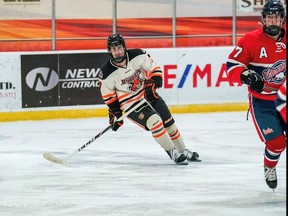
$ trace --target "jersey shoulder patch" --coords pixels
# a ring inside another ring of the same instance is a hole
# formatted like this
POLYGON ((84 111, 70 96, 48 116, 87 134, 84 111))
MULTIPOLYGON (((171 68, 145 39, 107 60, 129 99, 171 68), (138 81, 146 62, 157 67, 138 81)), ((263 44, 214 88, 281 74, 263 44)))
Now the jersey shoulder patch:
POLYGON ((129 60, 131 60, 136 57, 140 55, 146 54, 146 51, 145 51, 141 49, 129 49, 131 50, 127 50, 128 56, 129 56, 129 60))
POLYGON ((102 79, 105 79, 116 70, 117 70, 117 68, 113 66, 110 62, 110 60, 106 62, 101 68, 101 73, 102 71, 101 77, 98 78, 102 79))

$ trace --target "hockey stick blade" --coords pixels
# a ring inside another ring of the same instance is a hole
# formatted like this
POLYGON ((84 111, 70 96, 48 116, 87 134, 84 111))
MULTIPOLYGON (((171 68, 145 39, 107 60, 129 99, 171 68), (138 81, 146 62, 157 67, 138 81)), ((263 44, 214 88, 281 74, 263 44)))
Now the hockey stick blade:
POLYGON ((59 164, 64 164, 64 163, 62 159, 58 158, 47 152, 45 152, 44 154, 43 152, 43 157, 47 160, 54 163, 59 164))

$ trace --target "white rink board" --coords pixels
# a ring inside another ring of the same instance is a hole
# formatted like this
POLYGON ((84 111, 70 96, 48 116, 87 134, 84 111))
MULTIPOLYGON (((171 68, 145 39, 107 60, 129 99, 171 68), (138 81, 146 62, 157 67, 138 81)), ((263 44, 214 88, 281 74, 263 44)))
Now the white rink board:
MULTIPOLYGON (((160 95, 163 97, 168 105, 182 105, 205 104, 242 103, 247 101, 247 93, 246 86, 239 86, 228 82, 225 63, 226 64, 227 58, 233 47, 211 47, 207 48, 174 48, 152 49, 145 49, 163 70, 164 75, 163 84, 163 88, 159 90, 160 95)), ((21 75, 21 55, 30 54, 32 52, 8 52, 0 54, 0 84, 0 112, 15 111, 22 110, 21 75)), ((103 53, 107 50, 92 50, 86 51, 41 52, 33 52, 33 55, 52 54, 66 54, 89 53, 103 53)), ((43 110, 68 109, 75 108, 70 106, 69 107, 37 108, 43 110)), ((26 108, 24 111, 35 110, 31 108, 26 108)), ((93 107, 103 107, 103 105, 95 105, 93 107)), ((77 105, 77 109, 82 108, 77 105)), ((84 110, 88 106, 83 106, 84 110)))
POLYGON ((172 67, 177 67, 177 69, 168 70, 169 76, 175 76, 175 78, 167 79, 167 77, 164 78, 164 83, 166 81, 173 85, 173 88, 162 88, 159 92, 168 104, 175 105, 217 103, 247 102, 247 86, 237 86, 239 85, 230 86, 227 80, 226 72, 223 72, 223 67, 227 68, 225 66, 229 53, 232 51, 233 47, 211 47, 207 48, 186 48, 155 50, 151 49, 147 50, 151 55, 152 57, 161 67, 163 69, 165 65, 172 65, 172 67), (196 68, 200 68, 200 70, 204 70, 205 67, 211 67, 211 70, 206 69, 211 72, 211 79, 209 79, 206 74, 202 79, 197 75, 196 68), (182 87, 179 87, 181 79, 185 79, 182 87), (185 70, 189 71, 185 77, 185 70), (208 81, 212 84, 208 86, 208 81), (197 86, 193 87, 193 82, 197 86))
POLYGON ((0 112, 1 110, 6 111, 8 111, 21 108, 21 77, 20 60, 20 56, 19 54, 11 53, 0 53, 0 112))

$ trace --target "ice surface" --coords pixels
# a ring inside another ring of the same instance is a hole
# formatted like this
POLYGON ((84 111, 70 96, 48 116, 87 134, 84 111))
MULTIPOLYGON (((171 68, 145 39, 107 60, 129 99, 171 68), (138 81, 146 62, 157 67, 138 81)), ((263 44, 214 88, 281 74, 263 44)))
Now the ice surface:
POLYGON ((278 181, 278 186, 275 192, 268 188, 265 182, 263 174, 263 152, 264 144, 259 141, 251 119, 246 121, 246 112, 230 112, 224 113, 178 114, 174 115, 178 128, 182 134, 187 147, 199 153, 202 162, 195 162, 185 166, 176 165, 153 139, 149 132, 143 130, 125 119, 124 126, 116 132, 109 131, 71 158, 66 165, 54 164, 44 159, 43 152, 49 152, 63 160, 101 131, 107 127, 108 118, 94 118, 38 121, 4 122, 0 123, 0 215, 6 216, 15 215, 70 215, 77 215, 154 216, 187 215, 202 216, 286 216, 286 150, 282 155, 277 167, 278 181))

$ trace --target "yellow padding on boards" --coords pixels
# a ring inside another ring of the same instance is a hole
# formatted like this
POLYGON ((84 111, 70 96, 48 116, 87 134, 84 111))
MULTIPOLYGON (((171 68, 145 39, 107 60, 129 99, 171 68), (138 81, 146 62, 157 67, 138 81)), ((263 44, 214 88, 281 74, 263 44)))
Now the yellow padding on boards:
POLYGON ((35 111, 15 112, 0 112, 0 122, 3 121, 13 121, 32 120, 43 120, 52 119, 73 118, 80 118, 97 117, 108 116, 108 109, 102 108, 95 109, 97 108, 93 109, 86 109, 80 110, 82 109, 72 110, 65 110, 35 111))
POLYGON ((215 112, 220 112, 239 111, 247 111, 249 106, 248 107, 248 103, 227 103, 223 104, 199 104, 189 105, 173 106, 169 106, 171 113, 196 113, 215 112))
MULTIPOLYGON (((37 120, 55 119, 70 118, 77 118, 100 117, 108 117, 108 108, 96 108, 94 109, 86 109, 80 110, 82 109, 72 110, 58 110, 42 111, 8 112, 0 112, 0 122, 9 121, 37 120)), ((177 105, 169 106, 171 113, 193 113, 214 112, 218 112, 241 111, 247 111, 248 107, 248 103, 227 103, 223 104, 211 104, 177 105)))

